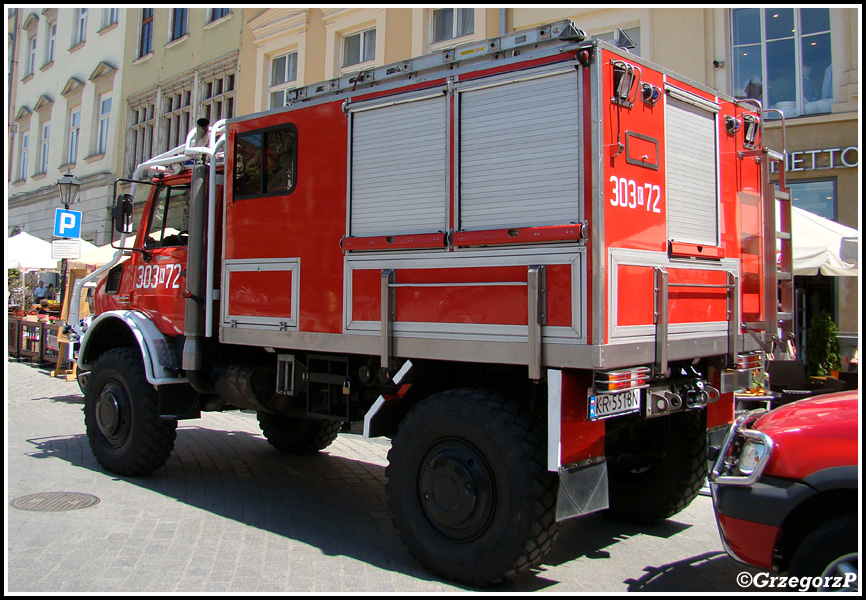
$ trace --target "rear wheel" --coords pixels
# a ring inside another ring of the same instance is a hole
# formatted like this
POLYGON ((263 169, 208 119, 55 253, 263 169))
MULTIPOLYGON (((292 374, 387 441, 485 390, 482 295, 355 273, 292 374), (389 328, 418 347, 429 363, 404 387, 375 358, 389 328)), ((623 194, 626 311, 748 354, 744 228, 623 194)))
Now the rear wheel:
POLYGON ((90 445, 98 462, 109 471, 122 475, 140 475, 147 474, 163 466, 171 454, 176 434, 177 421, 160 419, 157 390, 146 380, 140 352, 137 348, 126 347, 108 350, 98 358, 87 379, 85 395, 85 426, 90 445))
POLYGON ((467 389, 436 394, 419 403, 403 420, 392 442, 386 474, 390 508, 401 538, 422 565, 444 578, 475 586, 484 586, 517 574, 539 563, 556 538, 555 508, 557 487, 556 475, 547 471, 542 430, 538 422, 517 403, 492 391, 467 389))
POLYGON ((309 419, 283 416, 261 412, 257 414, 260 427, 264 436, 273 447, 283 452, 294 454, 313 454, 329 446, 336 438, 342 426, 342 422, 320 419, 309 419))
POLYGON ((661 419, 652 420, 646 423, 625 457, 612 460, 608 463, 609 486, 609 508, 605 515, 616 520, 639 524, 648 524, 669 518, 689 505, 698 494, 708 474, 705 411, 691 411, 672 414, 666 423, 661 419), (650 454, 649 449, 658 445, 658 436, 663 442, 663 451, 650 454), (641 449, 648 454, 641 454, 641 449))

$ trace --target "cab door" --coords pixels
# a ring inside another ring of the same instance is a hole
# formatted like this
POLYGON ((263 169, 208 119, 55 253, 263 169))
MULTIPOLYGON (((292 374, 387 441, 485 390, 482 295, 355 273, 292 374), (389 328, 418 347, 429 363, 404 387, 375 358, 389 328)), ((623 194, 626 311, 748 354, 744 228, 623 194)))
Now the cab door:
POLYGON ((146 313, 165 335, 183 335, 185 300, 182 295, 186 287, 186 277, 190 192, 190 183, 183 182, 157 186, 153 191, 150 203, 142 217, 142 233, 137 240, 138 250, 133 257, 133 283, 130 298, 132 306, 146 313))

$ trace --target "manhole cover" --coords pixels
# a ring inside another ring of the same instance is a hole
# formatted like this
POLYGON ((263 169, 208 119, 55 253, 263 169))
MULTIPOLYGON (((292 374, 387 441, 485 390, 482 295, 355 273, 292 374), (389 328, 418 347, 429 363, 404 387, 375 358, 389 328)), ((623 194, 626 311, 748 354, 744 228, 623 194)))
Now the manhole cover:
POLYGON ((99 498, 90 494, 71 492, 44 492, 20 497, 12 500, 9 505, 19 509, 32 511, 51 512, 74 510, 93 506, 100 502, 99 498))

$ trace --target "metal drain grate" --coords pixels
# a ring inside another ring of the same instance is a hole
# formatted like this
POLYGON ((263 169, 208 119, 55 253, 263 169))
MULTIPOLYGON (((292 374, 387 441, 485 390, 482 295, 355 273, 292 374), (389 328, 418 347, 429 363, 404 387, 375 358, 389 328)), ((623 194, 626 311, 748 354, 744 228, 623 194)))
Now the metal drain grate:
POLYGON ((99 498, 89 494, 73 492, 43 492, 19 497, 9 502, 11 506, 22 510, 46 512, 55 512, 81 509, 96 505, 100 502, 99 498))

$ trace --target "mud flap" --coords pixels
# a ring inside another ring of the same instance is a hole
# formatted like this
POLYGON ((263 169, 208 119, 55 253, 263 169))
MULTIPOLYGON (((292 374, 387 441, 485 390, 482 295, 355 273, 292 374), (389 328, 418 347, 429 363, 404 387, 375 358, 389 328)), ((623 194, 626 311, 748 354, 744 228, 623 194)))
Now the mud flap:
POLYGON ((157 388, 159 403, 159 414, 162 419, 192 419, 201 417, 201 407, 199 401, 199 394, 188 384, 176 384, 174 385, 162 385, 157 388))
POLYGON ((603 510, 609 508, 608 497, 608 478, 606 461, 595 464, 573 468, 563 467, 559 469, 559 486, 556 511, 556 518, 557 522, 603 510))

